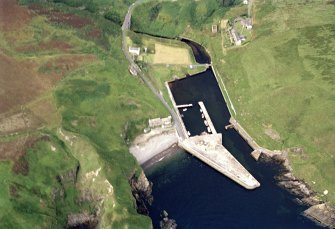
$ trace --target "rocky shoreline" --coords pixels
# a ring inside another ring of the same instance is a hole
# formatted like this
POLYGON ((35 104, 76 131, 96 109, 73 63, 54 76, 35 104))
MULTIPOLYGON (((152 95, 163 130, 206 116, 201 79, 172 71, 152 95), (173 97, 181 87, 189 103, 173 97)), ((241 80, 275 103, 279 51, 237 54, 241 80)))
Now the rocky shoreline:
POLYGON ((279 186, 287 190, 291 193, 298 196, 296 200, 298 203, 310 207, 302 213, 303 215, 321 225, 322 226, 330 228, 335 228, 335 209, 331 206, 320 199, 317 195, 305 181, 294 176, 292 173, 293 170, 289 164, 288 156, 288 151, 275 151, 273 152, 267 151, 261 153, 259 160, 265 162, 273 162, 281 166, 280 173, 275 179, 278 183, 279 186))
POLYGON ((136 208, 138 213, 144 215, 149 215, 148 206, 152 204, 153 199, 152 192, 152 182, 149 182, 143 171, 142 171, 138 177, 136 174, 133 174, 129 180, 129 183, 131 187, 132 193, 136 201, 136 208))

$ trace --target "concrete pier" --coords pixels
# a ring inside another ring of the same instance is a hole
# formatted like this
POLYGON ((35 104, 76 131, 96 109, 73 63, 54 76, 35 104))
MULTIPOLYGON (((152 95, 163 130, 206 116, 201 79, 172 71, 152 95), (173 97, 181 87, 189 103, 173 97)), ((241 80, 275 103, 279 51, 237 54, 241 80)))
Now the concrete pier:
POLYGON ((190 153, 210 166, 242 186, 247 189, 254 189, 260 186, 260 183, 239 163, 221 143, 222 139, 222 134, 209 134, 207 135, 195 136, 178 143, 179 145, 190 153))
POLYGON ((192 104, 185 104, 181 105, 178 105, 175 107, 179 109, 180 108, 186 108, 191 107, 194 105, 192 104))
POLYGON ((202 101, 199 101, 198 103, 202 111, 207 122, 209 127, 210 127, 211 131, 213 134, 217 134, 216 130, 212 122, 210 117, 204 104, 202 101))

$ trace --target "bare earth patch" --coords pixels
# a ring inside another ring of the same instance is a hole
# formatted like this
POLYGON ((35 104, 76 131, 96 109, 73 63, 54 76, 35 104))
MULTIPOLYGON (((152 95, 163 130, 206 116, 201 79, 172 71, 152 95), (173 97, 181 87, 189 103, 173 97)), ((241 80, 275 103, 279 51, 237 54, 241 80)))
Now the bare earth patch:
POLYGON ((46 136, 38 136, 40 137, 34 136, 25 137, 21 137, 11 141, 7 142, 0 142, 0 160, 9 160, 16 161, 18 160, 25 155, 27 147, 28 148, 30 148, 34 146, 37 142, 42 140, 46 141, 50 139, 46 136))
POLYGON ((18 132, 21 131, 25 131, 34 129, 40 126, 41 124, 41 120, 39 119, 28 110, 17 112, 10 114, 0 115, 0 136, 18 132))
POLYGON ((272 128, 272 125, 262 125, 266 128, 264 128, 264 133, 272 139, 272 140, 279 141, 281 138, 278 132, 272 128))
POLYGON ((185 48, 181 48, 169 46, 157 43, 155 45, 155 52, 153 60, 154 65, 155 64, 177 64, 188 65, 192 64, 192 62, 190 58, 189 51, 185 48))

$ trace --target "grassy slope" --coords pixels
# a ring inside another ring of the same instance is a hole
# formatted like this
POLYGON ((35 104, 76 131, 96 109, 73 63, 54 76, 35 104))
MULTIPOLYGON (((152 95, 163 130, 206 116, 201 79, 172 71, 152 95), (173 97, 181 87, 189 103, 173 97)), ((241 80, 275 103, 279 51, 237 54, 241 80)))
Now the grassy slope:
POLYGON ((332 181, 332 174, 335 174, 334 145, 334 82, 334 34, 334 4, 323 2, 313 2, 306 4, 293 1, 277 2, 256 1, 254 6, 255 18, 255 24, 252 36, 252 41, 240 48, 222 49, 220 34, 214 35, 210 34, 210 25, 219 21, 222 17, 228 19, 246 12, 241 7, 233 8, 229 11, 221 9, 218 10, 200 24, 189 20, 186 15, 192 15, 193 9, 189 4, 200 4, 204 1, 196 3, 184 1, 180 1, 172 3, 160 3, 161 8, 158 14, 154 19, 149 19, 150 12, 156 3, 152 3, 140 6, 134 17, 134 29, 153 34, 173 37, 183 35, 192 38, 201 43, 207 48, 211 55, 219 76, 225 82, 237 113, 236 117, 248 131, 261 145, 274 149, 282 149, 290 147, 301 147, 305 150, 303 154, 289 154, 296 175, 307 180, 317 192, 321 192, 327 188, 330 192, 328 199, 335 203, 335 185, 332 181), (178 17, 172 12, 172 8, 179 9, 189 9, 178 17), (279 140, 272 140, 276 134, 280 136, 279 140), (161 29, 162 24, 167 24, 166 29, 161 29), (146 20, 140 22, 139 15, 146 20))
MULTIPOLYGON (((96 56, 94 60, 89 64, 82 65, 74 71, 67 72, 65 77, 57 86, 53 92, 35 99, 38 101, 46 100, 50 103, 57 103, 62 120, 61 125, 64 130, 75 132, 79 139, 84 139, 81 145, 88 146, 81 150, 97 162, 91 168, 87 161, 78 156, 78 143, 72 148, 61 143, 55 136, 59 126, 58 118, 53 117, 45 123, 44 129, 40 130, 40 134, 48 133, 54 136, 51 141, 38 143, 26 154, 30 169, 27 176, 15 175, 12 170, 13 163, 6 161, 0 162, 1 177, 11 177, 11 179, 1 179, 0 214, 2 228, 17 228, 23 224, 26 228, 47 227, 64 228, 68 213, 79 213, 85 211, 92 211, 92 204, 83 203, 79 206, 77 201, 79 194, 80 183, 69 185, 66 189, 66 198, 58 201, 52 201, 52 190, 60 185, 55 176, 66 174, 70 168, 76 168, 78 163, 82 164, 83 173, 100 166, 103 170, 100 180, 106 178, 114 188, 113 195, 115 202, 115 208, 110 204, 105 205, 103 213, 103 225, 115 228, 123 228, 130 226, 141 228, 150 227, 150 219, 137 214, 128 182, 129 176, 140 169, 135 160, 128 152, 127 143, 146 126, 148 118, 168 115, 165 110, 140 80, 130 76, 127 70, 128 65, 121 50, 121 32, 119 26, 98 16, 98 13, 78 10, 62 4, 55 5, 48 3, 47 7, 56 7, 67 13, 89 18, 94 21, 94 26, 101 31, 102 36, 95 38, 87 36, 87 31, 92 30, 92 25, 76 28, 60 23, 55 24, 47 21, 45 17, 35 15, 30 23, 22 30, 9 32, 11 37, 18 37, 18 42, 8 45, 8 37, 1 36, 1 48, 10 56, 21 60, 32 59, 43 66, 44 62, 54 56, 65 56, 69 54, 58 50, 31 50, 27 52, 18 51, 16 46, 25 45, 37 45, 50 39, 61 39, 72 45, 71 53, 96 56), (10 187, 15 182, 23 186, 18 191, 20 198, 10 197, 10 187), (59 157, 55 157, 50 144, 55 145, 59 152, 59 157)), ((96 1, 99 10, 110 11, 115 4, 121 12, 126 12, 127 7, 123 1, 114 1, 111 7, 108 2, 96 1)), ((30 108, 39 103, 34 101, 26 105, 30 108)), ((3 137, 1 141, 13 140, 13 137, 3 137)), ((29 0, 21 3, 29 4, 29 0)), ((60 71, 56 66, 55 71, 60 71)))

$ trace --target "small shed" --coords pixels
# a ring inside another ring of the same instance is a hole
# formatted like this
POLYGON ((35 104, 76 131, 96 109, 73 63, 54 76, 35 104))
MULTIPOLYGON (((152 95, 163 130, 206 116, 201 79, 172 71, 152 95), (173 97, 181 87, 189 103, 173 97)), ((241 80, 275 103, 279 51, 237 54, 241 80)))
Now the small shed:
POLYGON ((139 56, 140 54, 140 48, 138 47, 129 47, 129 53, 131 53, 131 54, 139 56))
POLYGON ((162 126, 163 123, 161 118, 157 118, 153 119, 149 119, 149 126, 150 128, 154 128, 162 126))
POLYGON ((218 26, 215 24, 213 24, 212 27, 212 33, 214 33, 214 34, 218 32, 218 26))

